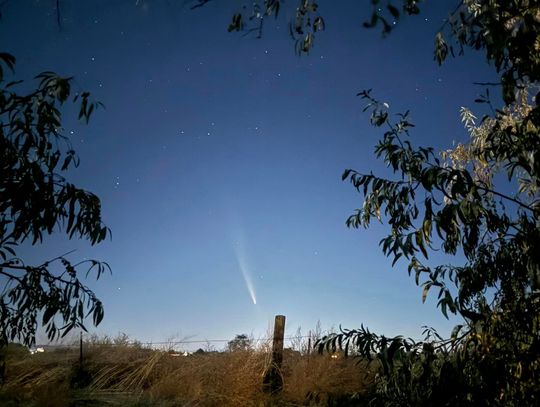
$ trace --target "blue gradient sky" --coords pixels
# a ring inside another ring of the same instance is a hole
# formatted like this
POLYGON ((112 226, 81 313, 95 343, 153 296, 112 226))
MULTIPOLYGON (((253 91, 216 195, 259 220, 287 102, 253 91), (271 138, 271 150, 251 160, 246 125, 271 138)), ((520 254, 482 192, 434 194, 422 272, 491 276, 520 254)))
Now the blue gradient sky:
POLYGON ((286 26, 291 15, 286 12, 258 39, 225 32, 238 1, 215 1, 193 12, 180 1, 62 1, 62 30, 56 24, 55 1, 6 1, 0 26, 0 48, 17 56, 17 78, 30 78, 44 69, 75 76, 75 88, 91 91, 107 107, 97 112, 87 127, 75 122, 72 108, 66 109, 65 128, 81 157, 81 165, 68 179, 98 194, 102 200, 104 220, 112 230, 113 239, 96 247, 56 234, 39 247, 25 247, 21 253, 28 262, 39 262, 76 248, 73 259, 91 257, 109 261, 114 274, 88 283, 105 302, 105 321, 92 332, 115 334, 120 331, 143 341, 160 341, 172 336, 200 339, 226 339, 243 332, 263 335, 274 314, 286 314, 288 334, 300 326, 307 332, 320 320, 324 329, 333 326, 358 327, 362 322, 376 332, 418 337, 425 323, 447 333, 455 321, 445 321, 431 299, 422 305, 420 290, 406 274, 406 263, 398 263, 394 270, 377 245, 388 228, 378 224, 367 230, 347 230, 344 220, 363 200, 350 185, 340 180, 344 168, 388 174, 372 152, 380 134, 369 125, 356 92, 369 87, 396 112, 411 109, 415 127, 413 142, 445 149, 468 137, 459 121, 459 106, 473 106, 473 100, 482 90, 471 83, 495 78, 481 54, 470 52, 439 67, 433 60, 433 37, 455 1, 428 1, 421 16, 403 20, 388 38, 382 39, 379 31, 360 27, 369 12, 368 1, 319 1, 327 30, 318 36, 311 56, 296 57, 286 26), (251 281, 258 304, 253 304, 240 264, 251 281))

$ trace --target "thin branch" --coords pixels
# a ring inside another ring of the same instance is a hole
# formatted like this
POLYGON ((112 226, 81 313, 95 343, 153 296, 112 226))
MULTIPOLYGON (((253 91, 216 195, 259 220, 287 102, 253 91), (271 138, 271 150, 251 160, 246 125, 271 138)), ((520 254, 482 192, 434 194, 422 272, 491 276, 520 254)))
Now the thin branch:
POLYGON ((435 349, 445 348, 446 351, 446 346, 451 345, 451 348, 455 348, 466 336, 470 334, 471 330, 468 330, 458 337, 454 338, 450 338, 442 341, 437 344, 434 348, 435 349))
POLYGON ((60 32, 62 30, 61 19, 60 1, 61 0, 56 0, 56 8, 57 24, 60 32))
POLYGON ((6 266, 2 264, 1 266, 0 264, 0 274, 5 276, 9 278, 9 279, 13 279, 18 281, 21 282, 22 280, 20 277, 13 275, 2 270, 4 268, 10 267, 11 266, 6 266))
MULTIPOLYGON (((198 0, 198 3, 190 7, 191 10, 202 7, 211 1, 212 0, 198 0)), ((183 3, 186 4, 193 1, 188 0, 183 3)))
POLYGON ((76 251, 76 249, 74 249, 72 250, 67 252, 52 259, 45 262, 41 265, 36 268, 45 267, 46 267, 52 262, 63 259, 64 257, 69 255, 76 251))
POLYGON ((474 85, 483 86, 500 86, 503 84, 500 82, 473 82, 474 85))
MULTIPOLYGON (((464 1, 462 0, 458 2, 458 3, 454 9, 450 14, 449 12, 449 17, 452 16, 457 13, 462 6, 464 5, 464 1)), ((441 32, 444 30, 445 26, 449 24, 449 18, 446 18, 444 22, 440 27, 438 31, 441 32)))
POLYGON ((519 206, 532 212, 535 210, 531 207, 518 200, 507 195, 501 193, 489 188, 484 187, 477 185, 477 188, 486 192, 491 193, 509 201, 513 202, 519 206))
POLYGON ((254 27, 246 31, 243 35, 243 37, 247 36, 252 33, 255 32, 257 32, 257 39, 261 39, 262 38, 263 26, 264 18, 262 17, 258 19, 260 20, 258 27, 254 27))

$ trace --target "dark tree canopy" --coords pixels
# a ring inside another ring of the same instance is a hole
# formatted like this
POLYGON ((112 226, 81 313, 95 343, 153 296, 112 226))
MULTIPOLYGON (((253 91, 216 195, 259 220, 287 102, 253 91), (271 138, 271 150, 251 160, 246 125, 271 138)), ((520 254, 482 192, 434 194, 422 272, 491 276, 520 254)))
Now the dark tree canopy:
POLYGON ((252 340, 245 334, 237 334, 234 339, 230 340, 227 344, 227 348, 230 352, 241 351, 245 351, 251 349, 252 345, 252 340))
POLYGON ((0 298, 0 347, 15 340, 31 346, 34 342, 37 327, 41 322, 51 340, 66 334, 75 327, 84 328, 83 320, 91 314, 95 325, 99 324, 103 317, 103 306, 94 293, 79 280, 78 271, 84 267, 87 275, 95 272, 98 278, 108 268, 108 264, 90 260, 73 264, 64 254, 38 265, 28 264, 17 255, 17 247, 24 242, 40 243, 47 234, 63 232, 69 236, 87 240, 92 244, 100 243, 110 232, 102 223, 100 201, 97 196, 68 182, 62 174, 72 167, 78 166, 79 160, 62 128, 62 106, 70 101, 79 104, 79 118, 87 123, 98 104, 91 101, 87 92, 71 94, 71 78, 63 78, 51 72, 44 72, 36 76, 37 87, 29 93, 20 93, 21 81, 10 81, 9 77, 15 66, 15 57, 6 53, 0 53, 0 270, 3 288, 0 298))

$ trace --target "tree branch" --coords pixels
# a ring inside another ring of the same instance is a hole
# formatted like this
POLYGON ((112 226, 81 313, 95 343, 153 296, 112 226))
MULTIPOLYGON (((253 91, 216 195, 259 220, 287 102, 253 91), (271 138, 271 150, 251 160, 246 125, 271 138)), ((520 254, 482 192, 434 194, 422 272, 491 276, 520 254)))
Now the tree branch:
POLYGON ((22 282, 21 278, 17 276, 11 274, 4 271, 3 268, 7 267, 9 266, 4 266, 2 263, 0 266, 0 274, 5 276, 11 279, 18 280, 16 281, 22 282))
POLYGON ((489 188, 483 187, 479 185, 475 186, 480 190, 496 195, 502 198, 512 202, 523 208, 528 210, 534 213, 534 209, 531 207, 516 199, 506 195, 498 192, 489 188))

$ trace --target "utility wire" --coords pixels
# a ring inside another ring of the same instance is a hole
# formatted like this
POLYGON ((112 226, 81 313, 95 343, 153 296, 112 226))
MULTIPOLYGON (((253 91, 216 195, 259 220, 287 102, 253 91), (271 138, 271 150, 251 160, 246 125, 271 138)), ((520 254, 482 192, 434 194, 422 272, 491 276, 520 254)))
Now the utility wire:
MULTIPOLYGON (((85 345, 96 346, 109 346, 113 347, 117 346, 134 345, 172 345, 204 343, 225 343, 234 341, 234 339, 211 339, 207 340, 191 340, 169 341, 144 342, 134 341, 128 341, 121 343, 101 343, 85 342, 85 345)), ((284 337, 284 340, 288 341, 302 339, 315 338, 315 336, 304 335, 302 336, 294 336, 284 337)), ((38 345, 37 347, 51 347, 66 348, 76 347, 80 346, 76 344, 72 345, 54 344, 52 345, 38 345)), ((273 338, 258 338, 256 339, 249 339, 249 342, 271 342, 273 338)))

